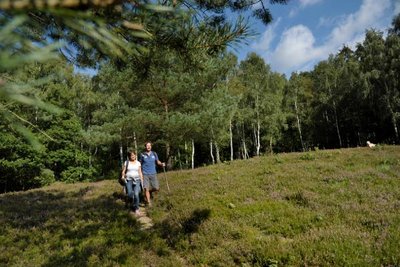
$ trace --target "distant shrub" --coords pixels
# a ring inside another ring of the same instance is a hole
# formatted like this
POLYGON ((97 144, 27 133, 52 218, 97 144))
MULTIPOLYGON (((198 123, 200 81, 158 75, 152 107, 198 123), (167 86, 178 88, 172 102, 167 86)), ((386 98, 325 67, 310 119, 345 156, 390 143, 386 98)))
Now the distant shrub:
POLYGON ((400 161, 394 158, 387 158, 379 162, 379 165, 397 165, 399 162, 400 161))
POLYGON ((69 168, 61 173, 61 181, 67 182, 71 183, 81 181, 91 181, 96 172, 94 168, 76 167, 69 167, 69 168))
POLYGON ((34 178, 35 182, 41 186, 49 185, 55 182, 55 176, 53 171, 49 169, 42 169, 39 176, 37 176, 34 178))
POLYGON ((377 169, 383 171, 388 171, 390 170, 392 166, 397 165, 399 161, 397 159, 391 158, 387 158, 381 161, 377 164, 377 169))
POLYGON ((302 154, 300 157, 301 160, 315 160, 315 155, 312 153, 307 152, 307 153, 302 154))
POLYGON ((274 157, 275 164, 276 163, 283 163, 284 161, 282 158, 277 155, 277 156, 274 157))

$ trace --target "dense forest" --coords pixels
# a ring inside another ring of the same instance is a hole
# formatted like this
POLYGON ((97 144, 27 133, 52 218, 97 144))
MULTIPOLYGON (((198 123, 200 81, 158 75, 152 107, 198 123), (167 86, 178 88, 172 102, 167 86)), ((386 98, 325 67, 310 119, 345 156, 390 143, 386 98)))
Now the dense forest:
MULTIPOLYGON (((183 169, 273 153, 362 146, 368 140, 376 143, 399 144, 400 92, 400 16, 395 17, 387 34, 371 29, 366 30, 364 40, 353 49, 346 47, 316 65, 312 71, 294 73, 289 77, 271 70, 270 66, 257 54, 250 54, 241 62, 226 48, 242 42, 253 33, 243 19, 232 22, 221 15, 221 10, 228 8, 239 12, 247 6, 234 6, 231 1, 211 1, 196 1, 197 6, 190 6, 184 1, 173 1, 154 6, 133 4, 129 1, 90 1, 83 7, 56 6, 46 9, 33 5, 42 1, 27 1, 27 6, 7 6, 7 1, 3 1, 0 14, 0 106, 0 192, 24 190, 57 182, 95 181, 116 176, 129 148, 141 152, 145 141, 152 141, 160 159, 167 162, 168 169, 183 169), (92 77, 74 72, 75 67, 93 67, 97 73, 92 77)), ((273 19, 266 8, 254 12, 253 16, 267 23, 273 19)), ((287 1, 271 1, 283 4, 287 1)))

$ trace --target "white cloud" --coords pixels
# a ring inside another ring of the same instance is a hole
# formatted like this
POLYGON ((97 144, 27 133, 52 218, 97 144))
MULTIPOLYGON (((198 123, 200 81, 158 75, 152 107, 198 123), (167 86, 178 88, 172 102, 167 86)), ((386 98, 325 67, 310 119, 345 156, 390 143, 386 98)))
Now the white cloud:
MULTIPOLYGON (((327 58, 329 54, 336 53, 344 44, 354 48, 357 43, 362 41, 364 37, 366 29, 373 28, 380 30, 384 30, 387 25, 387 12, 391 7, 391 0, 383 0, 379 1, 371 0, 364 0, 358 11, 352 14, 342 17, 336 21, 336 24, 328 36, 324 38, 325 42, 320 45, 316 45, 316 39, 310 28, 304 25, 296 25, 285 30, 282 34, 279 42, 274 49, 269 49, 271 43, 271 39, 260 39, 269 45, 263 49, 262 43, 253 45, 261 50, 262 54, 274 70, 287 73, 297 70, 309 70, 319 61, 327 58), (385 26, 381 23, 385 21, 385 26)), ((266 37, 272 34, 267 32, 266 37)))
POLYGON ((301 6, 303 7, 317 4, 318 3, 322 2, 322 0, 299 0, 301 6))
POLYGON ((295 17, 299 12, 301 8, 302 9, 303 9, 309 6, 311 6, 322 2, 324 0, 299 0, 300 5, 296 7, 291 9, 288 16, 291 18, 295 17))
POLYGON ((284 32, 279 43, 272 54, 270 60, 275 69, 282 72, 286 71, 289 68, 299 68, 303 65, 317 57, 319 57, 321 53, 321 49, 315 47, 315 38, 309 28, 303 25, 297 25, 292 27, 284 32))
POLYGON ((340 23, 346 19, 345 15, 338 15, 340 16, 328 17, 321 17, 319 18, 319 22, 317 26, 318 27, 326 27, 328 28, 333 27, 339 23, 340 23))
POLYGON ((251 47, 256 50, 269 50, 271 42, 273 41, 276 36, 275 30, 276 28, 279 24, 281 20, 281 18, 278 18, 278 20, 270 25, 268 27, 264 32, 261 37, 260 41, 256 43, 252 44, 252 46, 251 47))
POLYGON ((343 22, 333 29, 330 35, 328 43, 326 45, 333 47, 344 44, 351 41, 354 38, 361 32, 363 32, 367 29, 372 27, 379 28, 383 26, 378 24, 380 20, 384 15, 386 10, 390 8, 390 0, 383 0, 379 1, 371 0, 364 0, 359 10, 355 13, 348 16, 343 22))

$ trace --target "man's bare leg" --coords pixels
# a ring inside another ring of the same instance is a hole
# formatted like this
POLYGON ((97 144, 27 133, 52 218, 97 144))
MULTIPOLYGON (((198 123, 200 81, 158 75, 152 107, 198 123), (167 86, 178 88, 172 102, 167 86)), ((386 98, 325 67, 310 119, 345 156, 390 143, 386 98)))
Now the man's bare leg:
POLYGON ((150 193, 151 192, 147 189, 145 189, 145 195, 146 201, 148 206, 151 206, 150 193))

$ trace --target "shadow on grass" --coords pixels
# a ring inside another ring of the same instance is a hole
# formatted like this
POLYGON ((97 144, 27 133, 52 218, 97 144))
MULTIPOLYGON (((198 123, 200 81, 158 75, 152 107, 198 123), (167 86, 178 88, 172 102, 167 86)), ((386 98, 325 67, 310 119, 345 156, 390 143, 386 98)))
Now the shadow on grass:
POLYGON ((191 234, 198 232, 200 225, 210 217, 211 213, 211 209, 195 209, 192 213, 188 218, 179 219, 173 218, 168 219, 159 224, 155 226, 155 230, 159 233, 161 238, 165 239, 167 243, 171 248, 175 248, 177 244, 181 241, 185 239, 190 239, 191 234))
POLYGON ((5 251, 0 256, 0 265, 21 265, 25 262, 30 262, 31 266, 99 266, 106 262, 110 265, 131 265, 133 261, 140 265, 142 260, 139 251, 155 253, 160 257, 168 256, 180 241, 189 242, 191 235, 199 231, 199 227, 210 217, 211 211, 207 209, 195 209, 190 216, 185 218, 177 218, 171 217, 154 226, 152 230, 141 230, 141 224, 135 219, 128 215, 128 210, 124 204, 124 195, 118 192, 111 193, 100 186, 87 185, 74 188, 66 187, 67 189, 34 190, 27 192, 4 195, 0 196, 0 226, 1 224, 0 235, 4 237, 0 246, 0 251, 5 251))
POLYGON ((4 195, 0 196, 0 224, 3 228, 0 233, 4 238, 4 243, 0 245, 0 250, 5 251, 8 246, 12 247, 11 251, 0 256, 0 265, 18 265, 20 255, 15 255, 15 251, 22 251, 28 254, 33 253, 38 259, 31 261, 32 265, 51 266, 64 266, 68 265, 79 266, 92 265, 89 258, 95 261, 100 260, 105 256, 115 262, 123 264, 131 254, 125 247, 134 247, 143 242, 149 234, 141 231, 139 222, 130 217, 122 201, 113 195, 101 194, 91 185, 71 191, 65 192, 61 190, 35 190, 28 192, 4 195), (46 259, 43 263, 43 255, 46 255, 46 259))

